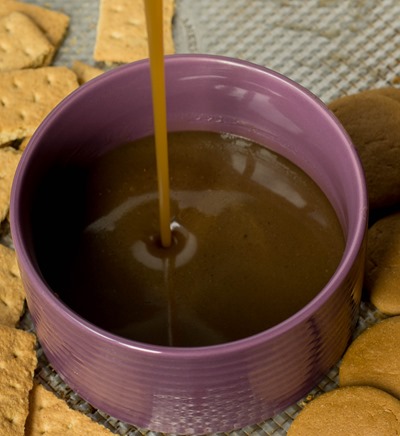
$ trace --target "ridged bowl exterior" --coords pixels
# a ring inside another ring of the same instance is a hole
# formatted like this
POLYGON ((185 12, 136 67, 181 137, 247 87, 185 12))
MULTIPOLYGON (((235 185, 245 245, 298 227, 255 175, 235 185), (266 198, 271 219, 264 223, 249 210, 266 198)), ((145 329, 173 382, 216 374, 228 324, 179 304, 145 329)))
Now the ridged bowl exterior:
POLYGON ((238 341, 216 346, 185 349, 151 346, 115 336, 83 320, 59 300, 46 283, 36 262, 30 230, 30 217, 33 195, 42 174, 56 162, 70 161, 84 163, 114 146, 152 133, 152 121, 148 61, 136 62, 107 73, 85 85, 68 97, 49 115, 36 132, 22 158, 13 185, 11 212, 12 234, 27 295, 28 304, 41 345, 49 361, 71 387, 94 406, 121 420, 156 431, 187 434, 225 431, 262 421, 285 408, 306 394, 339 359, 350 339, 357 318, 364 264, 367 209, 365 183, 359 159, 348 137, 336 119, 322 103, 309 92, 281 75, 250 63, 216 56, 194 55, 177 55, 166 58, 168 125, 170 130, 203 130, 226 131, 247 137, 270 147, 299 165, 321 186, 336 210, 346 238, 346 247, 341 263, 329 283, 306 307, 284 322, 260 334, 238 341))

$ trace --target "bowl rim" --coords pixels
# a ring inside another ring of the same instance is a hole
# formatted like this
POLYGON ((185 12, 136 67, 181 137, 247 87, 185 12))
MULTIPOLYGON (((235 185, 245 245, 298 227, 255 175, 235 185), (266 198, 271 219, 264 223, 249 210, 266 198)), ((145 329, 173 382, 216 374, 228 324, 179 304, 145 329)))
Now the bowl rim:
POLYGON ((147 353, 155 353, 165 357, 194 358, 212 356, 221 356, 253 348, 270 341, 287 332, 308 319, 326 303, 340 286, 355 262, 364 240, 367 227, 368 205, 365 177, 360 160, 349 136, 339 121, 323 102, 310 91, 298 83, 278 72, 245 60, 225 56, 206 54, 177 54, 165 56, 166 65, 172 64, 205 63, 212 65, 226 65, 264 74, 270 79, 282 82, 289 88, 302 94, 315 104, 316 109, 325 115, 326 121, 347 146, 354 170, 354 186, 358 195, 357 211, 359 211, 351 240, 346 241, 344 253, 336 270, 329 281, 313 299, 293 315, 273 327, 248 337, 233 341, 215 345, 196 347, 173 347, 148 344, 125 338, 109 332, 84 319, 59 299, 41 277, 32 262, 19 231, 21 215, 18 197, 23 185, 23 174, 37 143, 46 130, 46 126, 67 106, 73 103, 75 99, 81 98, 82 91, 104 85, 106 82, 115 80, 127 70, 134 70, 140 68, 148 68, 148 59, 130 63, 106 72, 76 89, 51 111, 37 129, 30 140, 32 146, 27 148, 22 155, 12 185, 10 208, 10 217, 12 240, 17 253, 18 262, 24 266, 25 275, 29 276, 32 285, 55 313, 61 314, 78 328, 82 328, 99 338, 120 347, 147 353))

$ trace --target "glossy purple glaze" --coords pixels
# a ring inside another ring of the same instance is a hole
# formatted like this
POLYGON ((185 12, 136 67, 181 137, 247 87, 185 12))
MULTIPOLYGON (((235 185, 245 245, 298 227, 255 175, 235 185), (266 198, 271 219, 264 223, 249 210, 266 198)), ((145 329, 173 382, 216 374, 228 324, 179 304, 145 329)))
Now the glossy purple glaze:
POLYGON ((94 406, 124 421, 157 431, 188 434, 230 430, 264 420, 293 403, 307 393, 341 356, 350 338, 358 314, 364 258, 367 205, 365 183, 360 163, 347 135, 334 117, 322 103, 309 92, 281 75, 249 63, 226 58, 198 55, 169 56, 166 61, 168 124, 170 130, 199 129, 230 132, 250 138, 262 144, 268 144, 301 167, 313 177, 325 192, 338 213, 347 241, 343 259, 332 279, 313 301, 289 319, 269 330, 243 340, 211 347, 181 349, 160 347, 137 343, 110 334, 85 321, 63 304, 47 286, 36 264, 30 233, 30 212, 33 194, 44 171, 56 162, 85 162, 116 145, 152 133, 152 122, 148 63, 144 61, 124 66, 103 75, 77 90, 60 104, 39 127, 23 156, 13 185, 11 211, 12 234, 27 294, 28 303, 41 344, 49 360, 69 385, 94 406))

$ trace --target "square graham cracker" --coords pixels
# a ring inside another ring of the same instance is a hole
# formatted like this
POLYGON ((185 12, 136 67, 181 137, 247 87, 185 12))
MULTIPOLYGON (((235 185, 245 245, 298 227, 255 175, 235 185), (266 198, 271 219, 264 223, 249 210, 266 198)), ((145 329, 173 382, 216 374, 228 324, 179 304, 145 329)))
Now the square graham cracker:
POLYGON ((29 414, 26 425, 26 436, 97 436, 106 435, 110 436, 112 433, 104 427, 93 421, 87 416, 80 412, 69 408, 66 402, 59 398, 54 394, 46 389, 41 385, 36 384, 30 394, 29 414))
POLYGON ((58 49, 66 34, 69 25, 70 19, 66 14, 35 5, 13 0, 0 0, 0 17, 4 16, 16 11, 23 13, 33 20, 43 32, 52 45, 57 49, 58 49))
POLYGON ((32 334, 25 331, 5 326, 0 326, 0 434, 3 436, 25 436, 25 425, 29 410, 29 393, 32 388, 34 371, 37 364, 36 349, 36 337, 32 334))
POLYGON ((28 136, 24 138, 20 143, 18 147, 19 152, 20 151, 24 151, 28 145, 31 138, 31 136, 28 136))
POLYGON ((0 325, 5 325, 11 327, 15 327, 20 319, 24 309, 25 293, 20 276, 15 251, 1 244, 0 245, 0 325))
POLYGON ((83 84, 96 77, 100 75, 104 72, 102 69, 94 67, 81 61, 75 60, 72 65, 72 69, 75 73, 77 76, 79 84, 83 84))
POLYGON ((54 47, 35 23, 27 16, 19 12, 13 12, 10 14, 0 18, 0 71, 7 71, 15 69, 34 68, 45 65, 52 58, 54 51, 54 47))
MULTIPOLYGON (((100 12, 94 54, 94 59, 108 64, 119 63, 128 63, 136 60, 148 58, 147 34, 144 4, 144 0, 101 0, 100 7, 100 12)), ((164 12, 163 16, 164 24, 164 50, 165 54, 173 54, 175 50, 172 34, 172 21, 175 10, 175 5, 174 0, 164 0, 164 12)))
POLYGON ((41 122, 50 111, 66 96, 79 86, 75 73, 67 67, 43 67, 43 68, 19 70, 0 72, 0 146, 12 141, 32 135, 41 122))
POLYGON ((0 223, 4 221, 8 215, 10 203, 10 198, 13 179, 18 165, 21 157, 21 152, 16 150, 11 147, 0 148, 0 223))

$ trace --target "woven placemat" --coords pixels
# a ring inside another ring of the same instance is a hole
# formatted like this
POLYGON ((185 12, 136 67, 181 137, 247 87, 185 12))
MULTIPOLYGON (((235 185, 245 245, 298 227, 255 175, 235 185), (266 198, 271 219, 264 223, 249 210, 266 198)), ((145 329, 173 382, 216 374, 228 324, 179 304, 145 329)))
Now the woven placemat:
MULTIPOLYGON (((326 102, 343 95, 366 89, 397 84, 399 80, 398 62, 400 47, 400 3, 396 0, 350 0, 338 2, 333 0, 176 0, 176 15, 174 21, 174 37, 177 53, 203 53, 224 55, 244 59, 275 70, 300 83, 326 102)), ((70 31, 55 60, 55 64, 71 66, 74 60, 81 60, 92 65, 102 67, 93 61, 93 56, 99 5, 98 0, 38 0, 29 2, 67 13, 71 18, 70 31)), ((71 407, 81 411, 119 435, 155 435, 159 434, 123 423, 93 408, 68 387, 48 363, 43 353, 39 348, 39 362, 36 378, 66 400, 71 407)), ((305 403, 317 395, 337 387, 339 362, 306 397, 274 417, 263 422, 229 433, 236 436, 247 435, 285 435, 291 423, 305 403)), ((363 301, 359 321, 355 335, 382 319, 383 315, 363 301)), ((33 329, 29 313, 25 314, 20 326, 28 331, 33 329)), ((0 242, 12 245, 8 229, 3 229, 0 242)))

